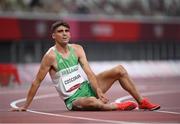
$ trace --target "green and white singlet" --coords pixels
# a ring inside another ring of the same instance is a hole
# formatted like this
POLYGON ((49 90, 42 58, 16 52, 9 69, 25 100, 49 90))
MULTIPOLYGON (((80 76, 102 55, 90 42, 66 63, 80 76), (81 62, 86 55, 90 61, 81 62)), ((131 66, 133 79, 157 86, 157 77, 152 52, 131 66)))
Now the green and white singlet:
POLYGON ((73 48, 69 45, 68 44, 68 48, 70 52, 69 56, 67 58, 63 58, 60 54, 55 48, 55 47, 52 48, 56 55, 57 65, 58 65, 58 69, 55 75, 51 77, 55 87, 59 94, 59 95, 64 101, 68 110, 73 110, 73 107, 72 102, 77 99, 81 97, 96 97, 96 94, 92 88, 88 80, 84 78, 81 74, 80 67, 77 56, 76 56, 73 48))
POLYGON ((56 55, 57 65, 58 65, 58 69, 55 75, 56 76, 51 77, 56 89, 58 92, 60 96, 63 100, 65 100, 70 97, 77 91, 80 86, 80 84, 86 81, 86 79, 81 75, 77 56, 76 56, 73 48, 69 45, 68 46, 69 51, 70 49, 70 53, 68 57, 67 58, 63 58, 57 50, 56 50, 54 46, 53 49, 56 55))

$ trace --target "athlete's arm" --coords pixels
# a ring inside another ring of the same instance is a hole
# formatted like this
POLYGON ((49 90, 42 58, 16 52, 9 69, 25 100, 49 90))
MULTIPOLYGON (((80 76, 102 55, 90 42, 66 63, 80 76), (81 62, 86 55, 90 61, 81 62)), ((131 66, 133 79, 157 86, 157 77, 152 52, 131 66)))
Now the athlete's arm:
POLYGON ((29 106, 33 99, 42 81, 45 77, 47 73, 48 73, 50 68, 51 68, 53 59, 52 55, 51 55, 47 53, 48 54, 45 54, 41 62, 39 70, 34 80, 33 81, 31 86, 28 92, 27 98, 25 103, 24 106, 17 109, 12 110, 14 111, 26 111, 26 110, 29 106))
POLYGON ((99 98, 100 98, 105 104, 108 100, 102 92, 103 91, 99 88, 96 77, 94 73, 90 67, 86 57, 86 55, 82 47, 83 46, 77 45, 75 45, 75 50, 77 55, 82 68, 83 68, 83 69, 87 76, 89 81, 91 82, 92 86, 96 92, 99 98))

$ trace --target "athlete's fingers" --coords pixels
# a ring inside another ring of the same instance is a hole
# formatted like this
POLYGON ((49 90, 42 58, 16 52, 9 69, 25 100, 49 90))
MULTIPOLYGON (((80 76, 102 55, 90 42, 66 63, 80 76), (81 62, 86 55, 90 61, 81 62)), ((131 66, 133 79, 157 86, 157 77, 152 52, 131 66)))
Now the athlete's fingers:
POLYGON ((109 100, 103 93, 100 97, 100 99, 103 103, 107 103, 109 100))
POLYGON ((101 89, 97 89, 97 95, 100 100, 104 103, 107 103, 109 100, 108 99, 102 91, 101 89))
POLYGON ((17 112, 26 111, 26 109, 21 107, 19 108, 14 108, 10 110, 13 112, 17 112))
POLYGON ((108 101, 107 99, 102 98, 101 101, 106 104, 108 101))

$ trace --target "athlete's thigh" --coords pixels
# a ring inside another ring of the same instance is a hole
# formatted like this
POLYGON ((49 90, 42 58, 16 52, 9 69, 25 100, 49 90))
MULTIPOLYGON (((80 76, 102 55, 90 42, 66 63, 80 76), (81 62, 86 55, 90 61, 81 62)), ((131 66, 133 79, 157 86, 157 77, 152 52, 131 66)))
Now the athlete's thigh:
POLYGON ((97 75, 96 74, 99 86, 103 92, 104 93, 107 91, 118 78, 117 71, 117 67, 115 67, 113 68, 100 73, 97 75))

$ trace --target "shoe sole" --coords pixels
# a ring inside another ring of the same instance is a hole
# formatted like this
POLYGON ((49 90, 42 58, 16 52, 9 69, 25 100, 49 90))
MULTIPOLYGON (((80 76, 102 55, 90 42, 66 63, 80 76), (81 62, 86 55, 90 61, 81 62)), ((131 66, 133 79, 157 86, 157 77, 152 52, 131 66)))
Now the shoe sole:
POLYGON ((139 108, 140 109, 145 111, 149 111, 147 110, 152 111, 160 109, 160 106, 157 106, 151 109, 145 109, 141 108, 143 109, 139 108))
POLYGON ((149 110, 151 110, 151 111, 160 109, 160 106, 157 106, 155 107, 149 110))

